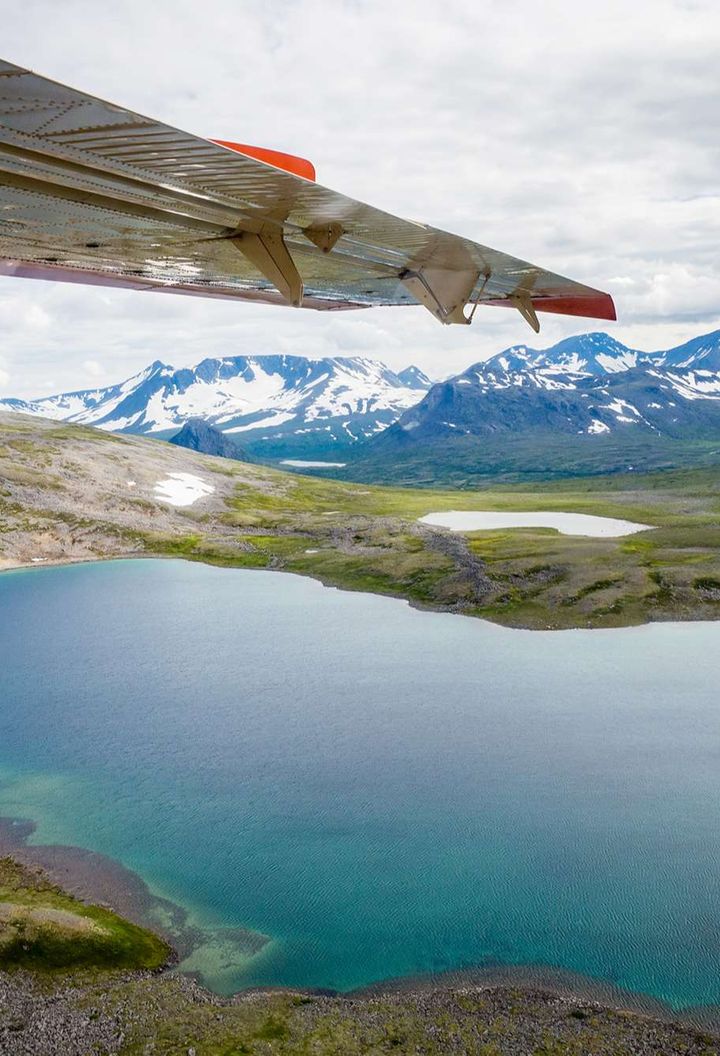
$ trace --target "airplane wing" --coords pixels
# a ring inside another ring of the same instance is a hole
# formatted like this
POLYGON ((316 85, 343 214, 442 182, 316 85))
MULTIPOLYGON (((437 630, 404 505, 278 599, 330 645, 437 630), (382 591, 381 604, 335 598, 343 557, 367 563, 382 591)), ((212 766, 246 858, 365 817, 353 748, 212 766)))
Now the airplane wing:
POLYGON ((421 303, 442 323, 469 323, 477 305, 513 307, 538 331, 537 311, 615 320, 613 301, 608 295, 485 246, 435 228, 391 215, 317 184, 311 163, 272 151, 203 139, 62 85, 0 59, 0 274, 274 303, 329 310, 421 303))

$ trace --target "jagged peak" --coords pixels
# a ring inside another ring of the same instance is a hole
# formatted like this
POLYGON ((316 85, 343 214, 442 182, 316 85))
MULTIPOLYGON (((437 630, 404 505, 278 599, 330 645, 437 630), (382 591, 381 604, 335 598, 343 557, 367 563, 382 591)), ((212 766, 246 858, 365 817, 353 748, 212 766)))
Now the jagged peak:
POLYGON ((149 433, 168 433, 181 427, 187 419, 198 418, 229 433, 263 430, 297 432, 299 436, 314 431, 337 431, 355 441, 383 428, 423 394, 431 382, 419 383, 420 371, 403 379, 383 362, 359 356, 314 358, 281 354, 204 358, 194 365, 175 368, 158 359, 135 375, 118 384, 99 389, 39 398, 32 412, 118 431, 149 433))
POLYGON ((425 372, 415 365, 412 364, 407 367, 397 372, 397 377, 405 383, 420 388, 424 388, 428 387, 433 383, 425 372))
POLYGON ((149 376, 153 374, 164 372, 172 372, 176 369, 171 365, 166 363, 159 359, 156 359, 148 366, 138 373, 141 374, 145 374, 149 376))

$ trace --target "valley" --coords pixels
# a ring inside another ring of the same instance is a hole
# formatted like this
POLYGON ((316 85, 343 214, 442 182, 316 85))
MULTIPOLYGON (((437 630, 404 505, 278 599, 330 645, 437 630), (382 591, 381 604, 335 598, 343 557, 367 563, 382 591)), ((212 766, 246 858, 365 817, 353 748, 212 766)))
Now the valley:
POLYGON ((335 587, 404 597, 414 605, 477 616, 510 626, 546 628, 619 626, 661 620, 717 619, 720 609, 720 479, 712 468, 623 475, 459 491, 372 486, 322 479, 200 454, 157 441, 13 414, 0 414, 0 568, 133 556, 169 556, 233 567, 269 569, 310 576, 335 587), (419 523, 419 518, 442 510, 582 512, 655 526, 625 539, 566 536, 542 527, 457 533, 419 523), (182 508, 165 501, 157 486, 184 473, 199 481, 197 498, 182 508))

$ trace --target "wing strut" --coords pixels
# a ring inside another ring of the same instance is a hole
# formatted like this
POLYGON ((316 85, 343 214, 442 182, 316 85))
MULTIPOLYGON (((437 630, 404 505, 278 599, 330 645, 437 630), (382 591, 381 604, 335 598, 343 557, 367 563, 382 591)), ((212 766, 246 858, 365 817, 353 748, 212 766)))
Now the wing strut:
POLYGON ((235 247, 242 252, 266 279, 273 284, 289 304, 295 307, 301 307, 303 296, 303 282, 296 266, 285 244, 282 229, 272 224, 263 223, 257 232, 239 231, 231 236, 230 240, 235 247))

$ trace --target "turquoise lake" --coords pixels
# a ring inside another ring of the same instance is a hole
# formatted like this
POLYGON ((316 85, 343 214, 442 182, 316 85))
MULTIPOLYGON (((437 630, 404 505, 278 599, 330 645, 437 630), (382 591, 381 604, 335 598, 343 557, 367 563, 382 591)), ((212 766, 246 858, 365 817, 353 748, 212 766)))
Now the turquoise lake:
POLYGON ((662 998, 677 1007, 720 1001, 720 624, 668 624, 609 631, 525 632, 457 616, 416 611, 396 600, 326 589, 311 580, 270 572, 217 569, 178 561, 120 561, 0 575, 0 813, 36 819, 36 840, 80 845, 112 856, 140 874, 154 890, 189 908, 197 922, 257 929, 272 939, 255 957, 206 965, 209 983, 225 991, 251 985, 282 984, 348 989, 393 977, 497 963, 560 967, 662 998))

